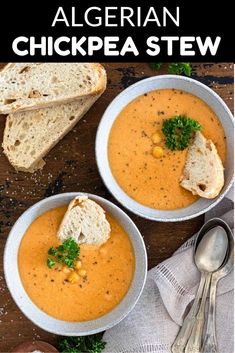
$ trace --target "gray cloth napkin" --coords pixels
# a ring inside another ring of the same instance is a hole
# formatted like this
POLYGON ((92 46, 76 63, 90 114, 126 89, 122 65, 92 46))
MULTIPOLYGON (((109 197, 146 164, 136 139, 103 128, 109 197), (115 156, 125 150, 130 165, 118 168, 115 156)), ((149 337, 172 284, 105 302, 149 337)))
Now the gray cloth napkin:
MULTIPOLYGON (((172 345, 189 306, 194 298, 200 279, 199 273, 193 261, 193 246, 195 239, 195 235, 174 253, 172 257, 163 262, 148 272, 146 285, 139 301, 133 311, 119 324, 105 333, 104 339, 107 343, 104 353, 170 353, 172 345)), ((234 353, 233 341, 234 328, 233 324, 234 314, 233 294, 234 282, 233 273, 231 273, 219 282, 217 295, 216 318, 216 326, 219 350, 219 353, 234 353)), ((226 198, 215 208, 206 214, 205 221, 216 216, 224 219, 233 229, 233 203, 230 199, 226 198)))

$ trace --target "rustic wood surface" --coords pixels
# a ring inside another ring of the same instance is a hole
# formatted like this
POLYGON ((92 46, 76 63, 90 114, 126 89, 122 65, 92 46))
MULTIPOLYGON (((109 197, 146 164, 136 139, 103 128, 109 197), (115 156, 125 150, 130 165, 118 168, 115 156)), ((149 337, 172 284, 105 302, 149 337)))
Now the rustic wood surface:
MULTIPOLYGON (((106 92, 77 125, 49 154, 46 158, 46 165, 42 171, 34 174, 16 173, 0 150, 0 255, 1 259, 0 268, 0 352, 10 352, 14 346, 25 340, 32 339, 40 339, 56 344, 57 337, 38 328, 34 325, 22 314, 13 301, 7 289, 4 281, 3 266, 2 262, 4 247, 9 231, 16 220, 29 206, 46 197, 63 192, 82 191, 98 194, 118 204, 113 198, 105 187, 99 175, 96 164, 94 151, 96 130, 103 113, 107 106, 117 94, 125 88, 141 79, 157 74, 162 74, 168 72, 165 64, 159 72, 154 71, 145 63, 111 63, 105 65, 108 76, 108 86, 106 92)), ((138 226, 144 238, 147 248, 150 268, 167 258, 187 239, 198 230, 203 221, 203 216, 189 221, 171 224, 148 221, 127 212, 138 226)), ((208 63, 194 63, 192 76, 215 90, 224 100, 232 111, 233 108, 233 65, 229 63, 212 64, 208 63)), ((5 117, 0 116, 0 142, 4 129, 5 117)))

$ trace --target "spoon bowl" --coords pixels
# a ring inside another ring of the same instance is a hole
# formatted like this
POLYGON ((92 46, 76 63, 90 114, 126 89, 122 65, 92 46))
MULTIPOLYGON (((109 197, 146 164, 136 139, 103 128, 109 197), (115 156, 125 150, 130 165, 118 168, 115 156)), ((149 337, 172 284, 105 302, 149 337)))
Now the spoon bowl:
POLYGON ((206 272, 210 273, 214 272, 220 268, 224 262, 227 253, 228 245, 228 238, 226 230, 220 225, 215 226, 216 224, 215 222, 214 225, 211 229, 205 231, 205 233, 202 228, 200 233, 203 232, 203 236, 197 238, 197 244, 195 250, 195 261, 196 265, 200 272, 206 272))
POLYGON ((216 219, 219 225, 220 223, 221 227, 223 227, 227 234, 228 240, 228 248, 227 252, 226 257, 222 265, 219 269, 219 270, 214 273, 213 275, 213 279, 218 279, 218 280, 224 277, 228 274, 229 274, 233 267, 234 263, 234 239, 233 234, 230 228, 226 222, 220 219, 216 219))

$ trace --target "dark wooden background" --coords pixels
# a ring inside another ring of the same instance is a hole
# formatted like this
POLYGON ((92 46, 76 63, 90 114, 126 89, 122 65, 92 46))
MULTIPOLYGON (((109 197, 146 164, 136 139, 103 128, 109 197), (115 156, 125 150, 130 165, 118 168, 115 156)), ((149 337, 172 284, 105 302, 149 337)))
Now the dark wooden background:
MULTIPOLYGON (((27 208, 43 198, 62 192, 83 191, 97 194, 117 203, 104 186, 96 167, 94 146, 97 127, 104 111, 107 106, 120 91, 139 80, 153 75, 167 73, 167 66, 163 65, 162 69, 158 72, 153 71, 146 63, 111 63, 105 65, 108 76, 108 87, 104 94, 77 125, 46 157, 46 165, 42 171, 34 174, 16 173, 0 150, 0 282, 0 352, 10 352, 14 346, 25 340, 32 339, 42 339, 54 344, 57 338, 33 325, 20 311, 13 302, 4 282, 4 278, 2 261, 5 242, 12 226, 17 219, 27 208)), ((127 212, 138 226, 144 238, 148 254, 150 268, 167 258, 188 238, 199 229, 203 221, 203 216, 192 220, 179 223, 159 223, 146 220, 127 212)), ((192 76, 215 90, 224 100, 232 111, 233 108, 233 65, 229 63, 212 64, 208 63, 194 63, 192 76)), ((0 115, 0 143, 4 128, 5 118, 0 115)))

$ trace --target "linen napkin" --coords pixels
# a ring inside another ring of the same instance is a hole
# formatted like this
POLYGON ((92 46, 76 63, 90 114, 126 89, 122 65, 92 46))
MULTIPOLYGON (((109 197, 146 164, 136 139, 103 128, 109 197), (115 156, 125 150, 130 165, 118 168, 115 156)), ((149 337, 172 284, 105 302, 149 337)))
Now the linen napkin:
MULTIPOLYGON (((149 271, 145 287, 139 301, 133 311, 119 324, 105 333, 104 339, 107 343, 104 353, 170 353, 172 345, 177 335, 178 331, 187 311, 195 296, 200 279, 200 275, 193 261, 193 246, 195 241, 196 235, 191 238, 168 259, 149 271)), ((216 327, 219 353, 234 353, 233 341, 234 327, 233 325, 234 313, 233 295, 234 285, 233 270, 229 275, 219 281, 217 289, 216 316, 216 327)), ((205 215, 205 221, 214 217, 219 217, 223 219, 233 228, 233 203, 231 199, 226 198, 216 207, 205 215)))

